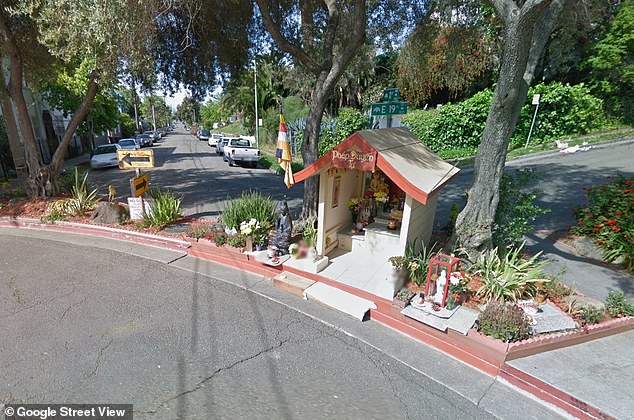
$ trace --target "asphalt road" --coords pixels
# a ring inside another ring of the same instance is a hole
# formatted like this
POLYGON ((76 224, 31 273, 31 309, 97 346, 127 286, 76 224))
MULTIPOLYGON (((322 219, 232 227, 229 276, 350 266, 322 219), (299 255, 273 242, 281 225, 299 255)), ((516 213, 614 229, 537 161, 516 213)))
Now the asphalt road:
MULTIPOLYGON (((134 403, 135 418, 188 419, 228 418, 343 418, 348 419, 391 418, 488 418, 492 417, 468 399, 360 341, 271 300, 219 280, 164 264, 109 250, 43 239, 35 233, 14 234, 6 228, 0 235, 0 403, 134 403)), ((491 383, 484 390, 505 399, 494 406, 515 403, 491 383)), ((456 366, 463 373, 453 379, 468 382, 470 368, 456 366)), ((535 407, 536 418, 545 418, 536 403, 529 403, 535 407)), ((444 368, 429 356, 435 372, 444 368)), ((458 363, 445 360, 447 368, 458 363)), ((234 275, 248 276, 235 270, 234 275)))
MULTIPOLYGON (((303 192, 303 185, 299 184, 290 189, 286 188, 281 177, 264 168, 230 167, 206 142, 198 140, 182 128, 179 123, 178 127, 153 146, 156 167, 148 170, 151 186, 169 189, 182 196, 184 214, 199 217, 216 217, 223 210, 226 200, 237 197, 245 190, 256 190, 281 202, 286 197, 293 213, 298 215, 301 211, 303 192)), ((103 193, 107 192, 107 187, 110 183, 115 187, 121 200, 130 195, 129 179, 134 176, 134 170, 121 170, 116 167, 90 171, 90 179, 103 193)))

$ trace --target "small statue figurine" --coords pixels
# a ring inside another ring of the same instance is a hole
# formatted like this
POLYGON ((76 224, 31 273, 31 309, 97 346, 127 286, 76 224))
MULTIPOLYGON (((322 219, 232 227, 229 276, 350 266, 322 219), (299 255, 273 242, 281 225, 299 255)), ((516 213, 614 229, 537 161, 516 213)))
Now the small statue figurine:
POLYGON ((442 305, 444 296, 445 286, 447 282, 447 278, 446 271, 442 270, 440 275, 436 281, 436 291, 434 295, 433 300, 436 304, 442 305))
POLYGON ((285 201, 281 212, 276 221, 274 232, 270 235, 269 240, 270 245, 276 250, 278 256, 289 254, 289 249, 292 231, 292 223, 287 202, 285 201))

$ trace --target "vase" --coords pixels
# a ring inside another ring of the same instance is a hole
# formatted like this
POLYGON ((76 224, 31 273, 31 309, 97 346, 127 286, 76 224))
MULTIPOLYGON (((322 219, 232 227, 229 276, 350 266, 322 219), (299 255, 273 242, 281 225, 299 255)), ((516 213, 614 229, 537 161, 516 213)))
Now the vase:
POLYGON ((251 252, 253 249, 253 242, 252 238, 246 238, 246 243, 245 247, 248 252, 251 252))
POLYGON ((307 258, 312 261, 314 261, 315 260, 317 256, 317 252, 315 247, 313 246, 312 246, 308 248, 307 253, 307 258))

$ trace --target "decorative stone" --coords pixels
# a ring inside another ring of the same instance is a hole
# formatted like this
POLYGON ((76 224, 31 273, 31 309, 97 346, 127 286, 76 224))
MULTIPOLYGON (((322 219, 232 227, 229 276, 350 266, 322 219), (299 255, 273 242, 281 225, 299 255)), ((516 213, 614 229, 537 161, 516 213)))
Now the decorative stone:
POLYGON ((555 307, 550 302, 543 305, 540 305, 538 314, 534 316, 536 323, 537 324, 533 327, 534 333, 538 334, 557 331, 562 331, 574 329, 576 328, 576 324, 572 318, 555 307))
POLYGON ((185 223, 174 223, 176 224, 167 225, 163 230, 168 233, 180 233, 184 232, 188 229, 190 225, 185 223))
POLYGON ((128 210, 124 207, 116 203, 108 202, 99 202, 96 210, 91 217, 91 219, 93 222, 105 224, 120 224, 124 222, 129 219, 129 215, 128 210))

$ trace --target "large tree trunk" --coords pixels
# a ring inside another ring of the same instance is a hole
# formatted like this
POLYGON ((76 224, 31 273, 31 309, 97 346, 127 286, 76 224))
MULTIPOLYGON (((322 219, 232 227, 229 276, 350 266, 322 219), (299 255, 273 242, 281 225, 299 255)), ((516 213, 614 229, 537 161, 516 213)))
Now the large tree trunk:
POLYGON ((13 103, 8 95, 3 95, 0 101, 0 105, 5 122, 5 126, 9 143, 10 150, 17 176, 18 184, 23 186, 27 184, 28 175, 23 146, 20 141, 20 137, 18 133, 18 128, 15 119, 13 109, 13 103))
POLYGON ((563 5, 563 0, 538 0, 526 2, 521 10, 517 8, 513 0, 495 0, 495 5, 505 24, 504 42, 500 72, 482 139, 476 158, 474 168, 474 181, 468 193, 467 204, 456 220, 455 238, 472 258, 492 246, 492 229, 499 200, 499 188, 504 170, 507 149, 530 85, 535 67, 542 56, 545 43, 552 30, 563 5))

